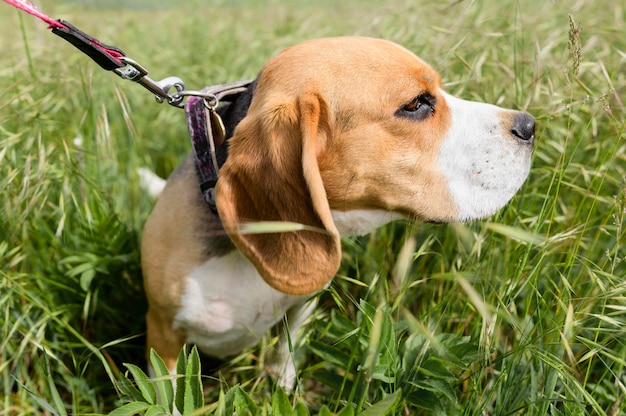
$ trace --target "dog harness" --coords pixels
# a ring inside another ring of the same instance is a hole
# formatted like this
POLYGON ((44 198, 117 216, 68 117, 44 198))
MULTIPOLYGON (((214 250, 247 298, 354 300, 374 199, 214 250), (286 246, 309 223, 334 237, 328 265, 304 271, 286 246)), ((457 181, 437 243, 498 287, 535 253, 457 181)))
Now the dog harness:
POLYGON ((219 176, 220 160, 223 162, 226 158, 227 149, 224 145, 227 138, 225 128, 221 118, 216 110, 220 101, 234 101, 239 95, 247 90, 252 81, 241 81, 230 84, 225 84, 208 87, 189 97, 185 106, 187 124, 196 162, 196 168, 202 194, 205 201, 214 213, 217 213, 215 197, 215 187, 219 176))
POLYGON ((252 81, 244 81, 207 87, 200 91, 186 90, 183 81, 177 77, 168 77, 159 81, 155 81, 148 77, 148 71, 141 65, 129 57, 119 48, 107 45, 77 28, 66 21, 52 19, 26 0, 3 0, 7 3, 34 16, 47 23, 52 32, 69 42, 92 59, 102 68, 115 73, 122 78, 136 82, 153 93, 159 103, 166 101, 173 106, 185 109, 187 122, 191 143, 194 151, 198 177, 203 198, 213 212, 217 213, 215 197, 215 186, 219 175, 220 161, 225 162, 227 149, 224 144, 227 139, 225 129, 221 118, 217 111, 220 101, 232 102, 243 92, 247 90, 252 81), (170 93, 173 88, 176 92, 170 93))

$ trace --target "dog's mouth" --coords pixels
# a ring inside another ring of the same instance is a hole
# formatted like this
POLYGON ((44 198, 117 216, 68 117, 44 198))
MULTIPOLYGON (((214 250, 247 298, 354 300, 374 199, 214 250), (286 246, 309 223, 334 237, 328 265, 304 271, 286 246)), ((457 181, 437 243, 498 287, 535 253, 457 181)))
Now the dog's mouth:
POLYGON ((446 100, 452 114, 450 128, 440 150, 438 161, 457 209, 457 221, 466 221, 488 217, 506 205, 520 188, 528 176, 535 137, 535 120, 528 114, 500 108, 492 105, 467 101, 445 94, 446 100))

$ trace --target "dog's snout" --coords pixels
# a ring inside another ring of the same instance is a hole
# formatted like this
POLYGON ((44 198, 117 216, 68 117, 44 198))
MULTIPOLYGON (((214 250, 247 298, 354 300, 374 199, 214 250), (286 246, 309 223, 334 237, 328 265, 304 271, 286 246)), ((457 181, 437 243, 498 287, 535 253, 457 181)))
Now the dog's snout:
POLYGON ((525 142, 531 143, 534 141, 535 131, 535 121, 533 117, 526 113, 519 113, 515 118, 510 133, 519 139, 525 142))

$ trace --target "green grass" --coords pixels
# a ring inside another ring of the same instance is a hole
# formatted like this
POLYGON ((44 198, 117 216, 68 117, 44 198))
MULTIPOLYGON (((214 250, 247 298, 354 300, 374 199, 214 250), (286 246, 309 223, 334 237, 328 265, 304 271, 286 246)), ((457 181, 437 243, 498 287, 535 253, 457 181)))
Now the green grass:
MULTIPOLYGON (((448 91, 461 97, 529 111, 539 124, 532 171, 524 187, 507 207, 488 221, 448 225, 394 223, 363 237, 344 241, 344 264, 330 289, 322 294, 316 316, 303 330, 299 350, 301 393, 287 396, 263 374, 264 355, 276 340, 268 335, 263 343, 213 370, 204 362, 204 399, 193 403, 208 413, 269 414, 370 414, 559 415, 618 415, 626 413, 626 142, 624 138, 626 86, 626 10, 619 2, 604 0, 565 2, 495 0, 448 2, 302 2, 278 0, 269 3, 191 2, 181 7, 118 9, 81 8, 74 3, 42 2, 47 14, 66 19, 145 65, 155 79, 179 75, 190 88, 254 77, 265 61, 283 48, 310 37, 355 34, 387 38, 410 48, 439 69, 448 91)), ((137 369, 124 363, 145 367, 143 330, 146 303, 142 294, 138 247, 142 226, 154 202, 139 189, 136 167, 147 166, 166 176, 189 150, 182 111, 155 103, 147 91, 104 71, 59 38, 46 32, 45 25, 2 4, 0 48, 0 327, 0 415, 107 413, 125 403, 146 404, 149 390, 134 390, 123 375, 145 388, 137 369)), ((195 364, 186 366, 187 377, 196 375, 195 364)))

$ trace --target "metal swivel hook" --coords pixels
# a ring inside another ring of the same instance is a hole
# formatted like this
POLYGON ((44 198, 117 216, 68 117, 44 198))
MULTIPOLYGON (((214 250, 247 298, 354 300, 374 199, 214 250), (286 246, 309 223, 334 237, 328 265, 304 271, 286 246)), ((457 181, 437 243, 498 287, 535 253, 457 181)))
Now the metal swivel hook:
POLYGON ((139 83, 154 94, 155 94, 156 100, 160 103, 166 100, 171 105, 177 107, 183 107, 183 102, 184 96, 178 94, 185 90, 184 82, 179 77, 168 77, 160 81, 155 81, 147 76, 148 72, 145 68, 135 61, 127 57, 122 57, 121 59, 127 66, 123 69, 114 69, 114 72, 122 78, 139 83), (173 87, 177 91, 173 94, 169 94, 173 87))

